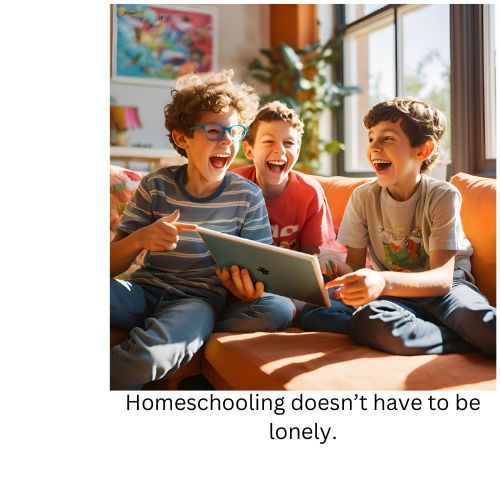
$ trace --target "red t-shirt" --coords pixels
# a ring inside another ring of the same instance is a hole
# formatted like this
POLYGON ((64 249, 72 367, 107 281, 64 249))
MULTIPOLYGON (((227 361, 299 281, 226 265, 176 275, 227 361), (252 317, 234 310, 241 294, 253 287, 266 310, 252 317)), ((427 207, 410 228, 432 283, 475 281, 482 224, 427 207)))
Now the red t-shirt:
MULTIPOLYGON (((321 185, 315 180, 301 173, 292 170, 289 174, 289 182, 284 192, 278 197, 270 200, 265 199, 271 225, 274 245, 296 250, 300 250, 300 245, 321 246, 334 244, 335 234, 330 211, 321 185)), ((252 165, 234 169, 233 171, 257 184, 255 167, 252 165)))

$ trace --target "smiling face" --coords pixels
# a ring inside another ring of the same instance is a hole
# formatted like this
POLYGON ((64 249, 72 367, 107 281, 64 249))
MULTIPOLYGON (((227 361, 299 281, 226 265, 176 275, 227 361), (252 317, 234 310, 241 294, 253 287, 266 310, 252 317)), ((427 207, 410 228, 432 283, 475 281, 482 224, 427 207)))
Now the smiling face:
POLYGON ((258 184, 264 191, 266 187, 280 187, 284 190, 288 181, 288 174, 295 164, 299 155, 301 138, 300 134, 290 122, 280 120, 268 122, 263 121, 259 124, 253 145, 245 141, 244 146, 245 155, 254 162, 258 184))
MULTIPOLYGON (((205 130, 197 127, 193 132, 193 137, 188 137, 188 135, 180 131, 173 131, 173 137, 177 145, 185 150, 188 160, 186 189, 194 196, 201 197, 210 196, 221 184, 228 169, 235 157, 239 148, 239 142, 233 142, 226 131, 223 138, 217 141, 208 140, 205 130)), ((239 117, 237 112, 232 108, 224 113, 203 112, 197 124, 218 124, 228 127, 238 124, 239 117)))
POLYGON ((368 139, 367 158, 375 172, 380 186, 388 188, 391 195, 396 200, 403 201, 410 198, 419 182, 421 163, 432 153, 433 146, 431 141, 419 147, 412 147, 408 138, 400 126, 401 120, 397 122, 381 121, 368 130, 368 139))

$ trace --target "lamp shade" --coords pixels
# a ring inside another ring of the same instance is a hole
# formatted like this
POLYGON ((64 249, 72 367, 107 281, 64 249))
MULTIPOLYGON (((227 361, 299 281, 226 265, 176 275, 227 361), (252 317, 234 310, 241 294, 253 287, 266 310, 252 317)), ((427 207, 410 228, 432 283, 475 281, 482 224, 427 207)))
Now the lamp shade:
POLYGON ((115 128, 119 131, 123 131, 131 129, 141 128, 141 124, 137 107, 132 106, 112 105, 110 107, 110 118, 111 126, 115 128))

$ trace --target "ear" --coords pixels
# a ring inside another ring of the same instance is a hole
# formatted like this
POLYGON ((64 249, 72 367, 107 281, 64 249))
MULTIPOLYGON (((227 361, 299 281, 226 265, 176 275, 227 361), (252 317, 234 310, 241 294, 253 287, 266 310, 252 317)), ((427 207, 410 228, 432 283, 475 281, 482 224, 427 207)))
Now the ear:
POLYGON ((417 159, 421 161, 425 160, 431 156, 435 150, 437 146, 436 142, 432 139, 429 139, 422 145, 418 148, 417 155, 417 159))
POLYGON ((172 130, 171 136, 174 142, 178 147, 183 149, 187 151, 189 147, 187 141, 187 137, 185 133, 179 130, 173 129, 175 130, 172 130))
POLYGON ((243 144, 243 150, 246 157, 251 160, 254 159, 253 148, 248 141, 244 141, 243 144))

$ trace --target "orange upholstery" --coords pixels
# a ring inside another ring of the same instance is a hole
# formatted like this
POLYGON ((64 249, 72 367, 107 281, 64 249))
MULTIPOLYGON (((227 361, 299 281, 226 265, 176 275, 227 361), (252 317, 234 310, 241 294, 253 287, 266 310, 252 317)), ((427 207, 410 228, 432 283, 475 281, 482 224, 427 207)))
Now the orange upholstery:
POLYGON ((363 184, 370 180, 369 178, 356 178, 337 176, 330 177, 312 176, 314 178, 321 184, 326 196, 327 200, 332 216, 335 232, 338 233, 340 225, 345 209, 353 190, 358 186, 363 184))
POLYGON ((396 356, 353 344, 347 335, 321 332, 303 332, 296 329, 278 333, 261 332, 246 334, 218 333, 212 335, 207 343, 202 364, 202 373, 215 387, 223 389, 256 390, 431 390, 456 388, 477 390, 495 389, 495 360, 482 354, 450 355, 396 356))
POLYGON ((478 177, 460 172, 451 178, 451 183, 458 188, 462 196, 462 202, 461 217, 465 233, 472 245, 474 252, 471 260, 472 266, 472 272, 477 285, 486 296, 492 305, 496 305, 496 180, 478 177))

